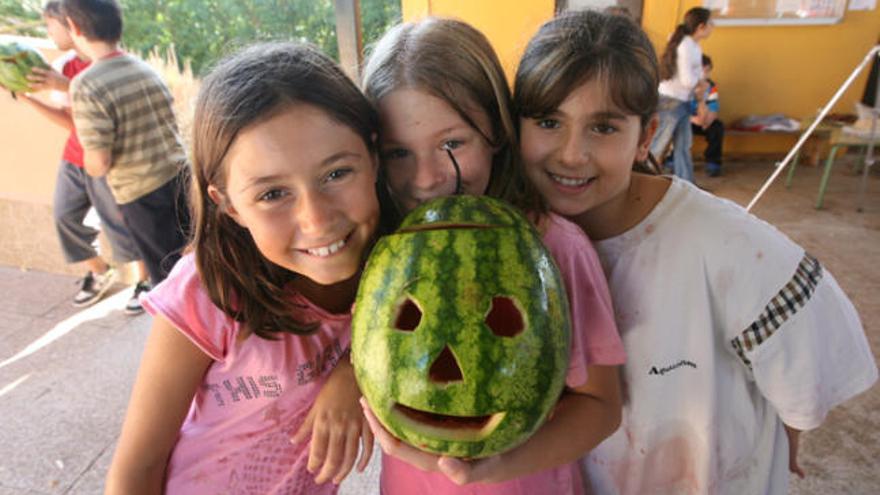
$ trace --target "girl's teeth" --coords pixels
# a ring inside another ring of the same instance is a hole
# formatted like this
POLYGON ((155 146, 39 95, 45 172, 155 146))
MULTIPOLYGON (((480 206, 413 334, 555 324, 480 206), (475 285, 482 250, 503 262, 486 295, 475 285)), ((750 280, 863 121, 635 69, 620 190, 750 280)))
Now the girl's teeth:
POLYGON ((327 246, 316 248, 306 250, 310 255, 321 257, 325 257, 338 251, 345 245, 345 238, 338 241, 327 246))
POLYGON ((590 178, 577 179, 573 179, 560 176, 551 173, 550 175, 553 180, 565 186, 574 187, 580 186, 585 184, 589 182, 590 178))

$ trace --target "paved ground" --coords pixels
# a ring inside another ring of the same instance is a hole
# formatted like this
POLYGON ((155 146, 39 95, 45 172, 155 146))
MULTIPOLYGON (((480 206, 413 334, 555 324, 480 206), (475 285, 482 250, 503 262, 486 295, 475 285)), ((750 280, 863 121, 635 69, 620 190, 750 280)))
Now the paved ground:
MULTIPOLYGON (((130 291, 126 288, 85 311, 77 311, 68 304, 76 285, 73 277, 0 267, 0 390, 0 495, 77 494, 100 493, 150 322, 148 315, 129 319, 120 311, 130 291)), ((876 357, 880 353, 880 177, 871 176, 866 212, 855 213, 857 176, 841 163, 834 174, 824 212, 812 209, 820 174, 816 168, 799 168, 792 191, 775 185, 754 211, 803 244, 831 270, 855 302, 864 322, 876 357)), ((822 428, 804 435, 803 463, 809 478, 793 482, 792 494, 880 494, 880 387, 876 387, 832 413, 822 428)), ((768 163, 729 163, 724 177, 708 180, 698 173, 702 184, 716 193, 745 205, 772 168, 768 163)), ((375 493, 376 461, 367 474, 345 481, 342 494, 375 493)))

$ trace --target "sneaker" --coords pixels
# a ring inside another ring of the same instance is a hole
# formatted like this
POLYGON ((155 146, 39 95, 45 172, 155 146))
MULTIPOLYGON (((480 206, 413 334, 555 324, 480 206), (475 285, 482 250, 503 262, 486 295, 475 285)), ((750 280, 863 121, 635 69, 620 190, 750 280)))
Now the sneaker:
POLYGON ((79 292, 74 296, 73 303, 74 307, 84 307, 89 306, 99 301, 116 280, 117 276, 116 270, 111 267, 105 273, 96 275, 90 271, 78 282, 81 283, 79 292))
POLYGON ((152 289, 151 283, 148 281, 139 281, 136 285, 132 296, 127 303, 124 310, 127 315, 137 315, 143 313, 144 310, 140 302, 139 297, 142 294, 148 292, 152 289))

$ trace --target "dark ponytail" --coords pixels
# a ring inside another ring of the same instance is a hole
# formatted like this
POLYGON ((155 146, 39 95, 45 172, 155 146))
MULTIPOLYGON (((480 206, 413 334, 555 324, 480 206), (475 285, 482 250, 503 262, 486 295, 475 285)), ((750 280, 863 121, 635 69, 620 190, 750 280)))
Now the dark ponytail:
POLYGON ((709 22, 711 15, 711 11, 705 8, 699 7, 694 7, 686 12, 683 23, 679 24, 671 36, 661 57, 660 62, 660 74, 661 80, 667 80, 673 78, 676 73, 677 49, 684 36, 693 34, 701 24, 705 24, 709 22))

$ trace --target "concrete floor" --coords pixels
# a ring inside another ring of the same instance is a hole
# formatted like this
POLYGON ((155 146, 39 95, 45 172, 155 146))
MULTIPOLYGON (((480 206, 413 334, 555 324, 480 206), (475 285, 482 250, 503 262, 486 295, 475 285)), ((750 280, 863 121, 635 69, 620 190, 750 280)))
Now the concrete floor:
MULTIPOLYGON (((148 316, 126 318, 121 311, 130 289, 121 290, 88 310, 78 311, 68 303, 76 288, 74 277, 0 267, 0 363, 0 495, 77 494, 100 494, 150 321, 148 316)), ((800 167, 791 190, 784 190, 780 180, 757 206, 754 213, 777 226, 807 248, 831 270, 859 309, 875 355, 880 355, 880 179, 876 173, 870 178, 865 212, 855 213, 858 177, 840 160, 831 182, 824 211, 813 210, 820 172, 817 168, 800 167)), ((808 474, 807 480, 793 480, 791 494, 880 494, 880 388, 876 387, 832 412, 821 429, 803 434, 802 464, 808 474)), ((709 180, 698 170, 698 179, 705 188, 745 205, 773 168, 768 162, 737 162, 726 163, 725 176, 709 180)), ((376 493, 377 454, 367 473, 345 480, 341 494, 376 493)))
MULTIPOLYGON (((790 190, 784 189, 784 173, 753 209, 753 213, 775 225, 814 255, 830 270, 858 309, 875 358, 880 357, 880 175, 875 167, 868 179, 863 213, 856 212, 861 175, 854 170, 856 155, 847 155, 836 162, 826 195, 823 210, 814 210, 822 169, 814 167, 798 167, 790 190)), ((880 494, 880 387, 876 386, 832 411, 821 428, 802 434, 803 455, 801 464, 808 476, 803 480, 793 478, 790 493, 799 495, 816 494, 880 494)), ((716 194, 746 205, 772 171, 772 165, 758 166, 751 163, 736 162, 730 164, 729 173, 717 179, 698 179, 700 183, 716 194)))

